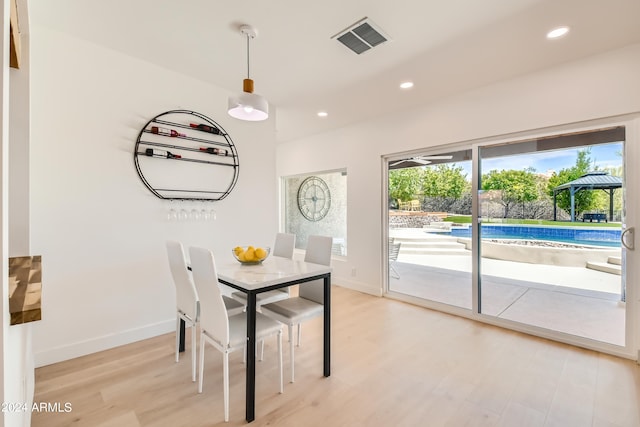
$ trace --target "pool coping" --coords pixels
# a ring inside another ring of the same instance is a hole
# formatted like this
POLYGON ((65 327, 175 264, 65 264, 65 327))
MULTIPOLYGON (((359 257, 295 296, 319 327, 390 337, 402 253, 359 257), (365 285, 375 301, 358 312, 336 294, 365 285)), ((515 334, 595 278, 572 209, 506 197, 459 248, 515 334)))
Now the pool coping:
MULTIPOLYGON (((588 262, 607 262, 610 257, 617 257, 621 256, 621 248, 589 247, 575 248, 521 245, 517 244, 491 242, 482 240, 481 249, 481 257, 509 261, 564 266, 585 267, 588 262)), ((457 242, 465 244, 466 249, 471 249, 471 238, 457 238, 457 242)))

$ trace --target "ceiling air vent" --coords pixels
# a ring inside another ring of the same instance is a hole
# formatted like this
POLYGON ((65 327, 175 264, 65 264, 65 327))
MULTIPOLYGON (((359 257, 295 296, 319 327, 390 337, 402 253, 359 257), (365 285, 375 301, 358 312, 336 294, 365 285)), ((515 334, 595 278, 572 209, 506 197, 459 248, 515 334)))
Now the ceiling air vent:
POLYGON ((357 54, 360 54, 369 50, 372 48, 385 42, 389 39, 372 21, 365 17, 346 29, 331 37, 332 39, 336 39, 348 48, 357 54))

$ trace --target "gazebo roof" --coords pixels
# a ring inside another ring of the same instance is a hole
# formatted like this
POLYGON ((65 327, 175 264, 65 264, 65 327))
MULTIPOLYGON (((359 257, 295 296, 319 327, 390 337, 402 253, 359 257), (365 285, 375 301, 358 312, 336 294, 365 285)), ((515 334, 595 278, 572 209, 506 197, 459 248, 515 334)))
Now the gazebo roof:
POLYGON ((612 176, 607 172, 601 171, 594 171, 588 173, 577 179, 563 184, 554 188, 554 192, 577 187, 584 187, 594 189, 605 189, 622 188, 622 180, 620 177, 612 176))

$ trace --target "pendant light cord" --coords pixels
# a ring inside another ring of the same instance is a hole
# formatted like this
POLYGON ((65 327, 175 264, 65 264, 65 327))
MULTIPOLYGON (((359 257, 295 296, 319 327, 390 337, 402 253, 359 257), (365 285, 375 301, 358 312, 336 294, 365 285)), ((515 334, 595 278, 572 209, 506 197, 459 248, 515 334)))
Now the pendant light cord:
POLYGON ((247 36, 247 76, 248 80, 250 77, 250 57, 249 53, 250 45, 250 37, 248 33, 247 36))

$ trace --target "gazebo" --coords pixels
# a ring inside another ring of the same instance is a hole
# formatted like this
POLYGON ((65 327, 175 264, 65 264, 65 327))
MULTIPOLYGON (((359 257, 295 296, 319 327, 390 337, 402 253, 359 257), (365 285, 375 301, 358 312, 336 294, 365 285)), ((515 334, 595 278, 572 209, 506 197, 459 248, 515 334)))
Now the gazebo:
POLYGON ((553 189, 554 215, 554 221, 557 220, 557 194, 566 190, 570 191, 571 203, 571 221, 575 222, 575 196, 579 191, 600 189, 608 192, 609 196, 609 220, 613 220, 613 196, 615 189, 622 187, 622 179, 618 177, 609 175, 609 172, 597 171, 588 173, 577 179, 561 185, 553 189))

